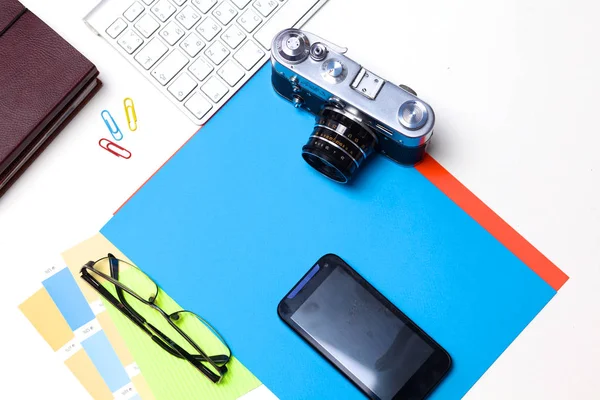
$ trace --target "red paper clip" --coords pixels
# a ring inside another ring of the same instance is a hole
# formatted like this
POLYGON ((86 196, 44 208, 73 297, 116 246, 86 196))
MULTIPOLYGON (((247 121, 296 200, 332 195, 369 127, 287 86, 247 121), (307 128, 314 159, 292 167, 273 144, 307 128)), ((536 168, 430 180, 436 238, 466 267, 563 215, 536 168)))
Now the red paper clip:
POLYGON ((127 159, 131 158, 131 152, 109 140, 104 138, 103 138, 99 140, 99 146, 108 151, 118 157, 121 157, 127 159), (113 149, 117 149, 121 152, 117 151, 113 150, 113 149))

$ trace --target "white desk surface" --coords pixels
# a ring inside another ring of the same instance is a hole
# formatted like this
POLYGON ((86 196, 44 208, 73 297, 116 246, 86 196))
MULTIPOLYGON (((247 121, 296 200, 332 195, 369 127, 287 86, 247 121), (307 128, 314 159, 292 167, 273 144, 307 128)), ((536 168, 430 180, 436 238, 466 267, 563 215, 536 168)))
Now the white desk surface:
MULTIPOLYGON (((599 133, 600 54, 598 50, 600 3, 586 0, 507 0, 496 2, 473 0, 441 1, 331 0, 304 28, 350 49, 349 55, 389 80, 411 86, 435 108, 438 120, 431 153, 453 174, 572 278, 471 390, 466 399, 599 399, 598 378, 600 351, 600 255, 600 180, 599 133)), ((85 399, 89 397, 16 307, 39 287, 40 273, 59 253, 97 232, 120 204, 194 132, 196 128, 103 40, 93 35, 81 21, 94 0, 23 0, 25 4, 96 64, 105 85, 100 92, 0 201, 0 249, 2 272, 1 303, 3 307, 0 366, 3 397, 26 399, 85 399), (108 133, 98 114, 104 109, 120 110, 124 96, 135 99, 141 128, 122 142, 134 154, 131 160, 118 159, 99 148, 97 141, 108 133)))

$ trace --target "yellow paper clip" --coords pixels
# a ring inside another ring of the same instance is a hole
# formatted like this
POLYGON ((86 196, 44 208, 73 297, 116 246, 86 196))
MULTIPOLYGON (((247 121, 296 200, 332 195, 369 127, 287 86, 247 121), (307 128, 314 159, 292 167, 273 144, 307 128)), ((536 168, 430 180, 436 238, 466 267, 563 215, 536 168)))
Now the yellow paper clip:
POLYGON ((125 98, 124 101, 124 107, 128 125, 130 131, 136 131, 138 126, 137 125, 137 117, 133 100, 130 98, 125 98))

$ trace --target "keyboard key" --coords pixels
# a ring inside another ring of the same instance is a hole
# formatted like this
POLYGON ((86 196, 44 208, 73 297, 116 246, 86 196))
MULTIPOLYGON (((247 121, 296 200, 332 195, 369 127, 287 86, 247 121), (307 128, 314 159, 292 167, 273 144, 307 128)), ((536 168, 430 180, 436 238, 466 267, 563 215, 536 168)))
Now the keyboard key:
POLYGON ((152 74, 156 80, 164 86, 173 79, 173 77, 187 65, 189 61, 178 49, 174 49, 152 72, 152 74))
POLYGON ((232 60, 228 60, 217 72, 231 87, 235 86, 243 77, 246 73, 232 60))
POLYGON ((152 12, 163 22, 164 22, 170 17, 174 14, 177 9, 167 0, 161 0, 154 4, 151 8, 152 12))
POLYGON ((179 46, 192 58, 196 56, 202 49, 205 45, 203 41, 202 41, 196 34, 192 33, 187 36, 185 40, 179 46))
POLYGON ((107 34, 113 39, 114 39, 126 29, 128 25, 122 18, 118 18, 106 31, 107 34))
POLYGON ((265 17, 269 16, 277 6, 277 1, 275 0, 256 0, 253 4, 254 8, 256 9, 265 17))
POLYGON ((188 0, 173 0, 175 4, 179 5, 177 6, 181 6, 188 0))
POLYGON ((118 42, 121 47, 129 54, 131 54, 137 50, 143 43, 143 39, 141 38, 134 32, 130 29, 124 34, 119 38, 118 42))
POLYGON ((192 3, 196 6, 197 6, 199 10, 203 13, 207 13, 217 2, 217 0, 192 0, 192 3))
POLYGON ((293 27, 319 0, 295 0, 282 4, 280 10, 255 33, 255 38, 265 49, 270 50, 272 41, 275 35, 284 29, 293 27))
POLYGON ((205 60, 201 56, 189 67, 189 71, 200 81, 204 80, 213 70, 213 67, 205 60))
POLYGON ((232 1, 239 9, 243 9, 251 0, 232 0, 232 1))
POLYGON ((140 18, 134 26, 142 35, 148 38, 161 26, 154 18, 147 14, 140 18))
POLYGON ((207 41, 211 41, 221 30, 221 28, 212 18, 208 17, 198 25, 197 30, 207 41))
POLYGON ((249 40, 235 53, 234 58, 247 70, 251 70, 256 64, 265 54, 253 41, 249 40))
POLYGON ((125 18, 131 22, 132 22, 145 10, 144 6, 140 3, 136 1, 136 2, 131 5, 125 12, 124 14, 125 18))
POLYGON ((201 18, 200 14, 191 6, 187 6, 177 15, 176 19, 188 30, 192 28, 201 18))
POLYGON ((217 78, 213 75, 200 89, 212 100, 216 103, 222 99, 225 94, 229 91, 225 85, 217 78))
POLYGON ((197 87, 198 83, 185 72, 178 77, 168 89, 169 91, 177 100, 182 101, 191 91, 197 87))
POLYGON ((212 104, 208 101, 201 95, 199 93, 195 93, 185 104, 185 106, 197 119, 201 119, 212 107, 212 104))
POLYGON ((215 41, 205 52, 208 58, 216 65, 221 64, 226 57, 231 53, 220 41, 215 41))
POLYGON ((227 29, 221 36, 224 42, 228 45, 234 50, 245 38, 246 36, 237 26, 233 25, 227 29))
POLYGON ((251 33, 263 20, 253 11, 249 9, 245 12, 242 15, 237 21, 248 33, 251 33))
POLYGON ((171 21, 160 31, 159 35, 165 39, 172 47, 174 45, 184 36, 185 32, 175 21, 171 21))
POLYGON ((157 38, 153 38, 134 58, 141 66, 148 70, 161 58, 168 52, 168 48, 161 40, 157 38))
POLYGON ((218 19, 221 24, 226 25, 237 15, 237 11, 228 1, 224 1, 213 11, 213 15, 218 19))

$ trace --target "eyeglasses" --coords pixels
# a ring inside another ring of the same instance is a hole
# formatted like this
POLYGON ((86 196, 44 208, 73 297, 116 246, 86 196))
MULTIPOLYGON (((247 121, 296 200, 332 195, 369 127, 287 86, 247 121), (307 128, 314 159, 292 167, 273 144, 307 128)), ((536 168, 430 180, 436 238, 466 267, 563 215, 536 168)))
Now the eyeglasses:
POLYGON ((181 310, 169 313, 156 304, 160 293, 158 285, 138 268, 128 262, 117 259, 110 252, 107 257, 85 263, 80 272, 81 278, 91 285, 98 293, 147 334, 151 337, 154 342, 170 354, 181 359, 185 359, 214 383, 220 382, 227 371, 226 365, 231 357, 231 350, 218 332, 207 321, 190 311, 181 310), (158 312, 169 324, 162 324, 161 331, 141 315, 149 312, 158 312))

